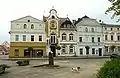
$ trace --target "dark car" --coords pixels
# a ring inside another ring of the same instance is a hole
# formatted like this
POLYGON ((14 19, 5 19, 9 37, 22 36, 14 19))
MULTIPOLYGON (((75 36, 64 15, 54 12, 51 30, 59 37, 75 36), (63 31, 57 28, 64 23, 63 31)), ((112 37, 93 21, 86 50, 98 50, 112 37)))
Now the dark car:
POLYGON ((110 58, 120 58, 120 54, 112 54, 111 53, 110 58))

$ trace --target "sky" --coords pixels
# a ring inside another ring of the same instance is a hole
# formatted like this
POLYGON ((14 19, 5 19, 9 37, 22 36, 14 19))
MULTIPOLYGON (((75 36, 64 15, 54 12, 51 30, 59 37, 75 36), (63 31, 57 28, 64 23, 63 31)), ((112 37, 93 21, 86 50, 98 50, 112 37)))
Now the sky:
POLYGON ((120 26, 120 22, 116 22, 117 18, 113 19, 111 19, 111 14, 106 15, 105 12, 107 9, 111 4, 108 0, 0 0, 0 43, 2 43, 4 41, 10 41, 10 36, 8 32, 10 31, 11 21, 28 15, 32 16, 41 20, 42 20, 43 15, 47 16, 49 15, 49 11, 52 7, 53 5, 57 12, 59 17, 67 17, 67 15, 72 20, 77 20, 79 18, 83 17, 85 15, 90 16, 88 17, 93 18, 95 19, 104 21, 104 23, 117 24, 119 24, 120 26))

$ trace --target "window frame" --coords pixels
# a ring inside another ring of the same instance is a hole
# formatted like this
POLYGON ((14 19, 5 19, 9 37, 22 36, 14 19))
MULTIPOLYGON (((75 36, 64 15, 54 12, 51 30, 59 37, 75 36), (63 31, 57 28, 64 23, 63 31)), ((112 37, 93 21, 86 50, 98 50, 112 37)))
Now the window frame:
POLYGON ((34 24, 31 24, 31 29, 34 29, 34 24))
POLYGON ((42 35, 39 35, 39 41, 42 41, 42 35))
POLYGON ((15 41, 19 41, 19 35, 15 35, 15 41))
POLYGON ((66 35, 67 37, 66 33, 63 33, 62 36, 62 40, 67 40, 67 38, 66 35))
POLYGON ((83 48, 81 48, 79 49, 80 55, 83 55, 83 48))
POLYGON ((82 37, 79 37, 79 42, 82 42, 82 37))
POLYGON ((111 39, 113 42, 113 35, 111 35, 111 39))
POLYGON ((26 35, 22 35, 23 39, 23 41, 26 41, 26 35))
POLYGON ((27 29, 27 24, 24 24, 23 28, 26 29, 27 29))
POLYGON ((95 52, 95 48, 92 48, 92 53, 94 56, 95 52))
POLYGON ((34 35, 31 35, 31 41, 34 41, 34 35))
POLYGON ((95 41, 93 36, 92 39, 92 43, 96 42, 95 41))
POLYGON ((69 39, 70 41, 73 40, 73 34, 71 34, 73 33, 69 34, 69 39))

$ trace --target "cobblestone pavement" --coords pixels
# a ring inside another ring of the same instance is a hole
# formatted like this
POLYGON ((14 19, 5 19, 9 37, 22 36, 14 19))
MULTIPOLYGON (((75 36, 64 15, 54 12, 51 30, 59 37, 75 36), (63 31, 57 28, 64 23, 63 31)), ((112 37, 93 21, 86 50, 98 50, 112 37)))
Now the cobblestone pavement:
POLYGON ((15 62, 16 61, 12 61, 0 60, 0 64, 7 64, 13 67, 10 67, 12 68, 6 69, 6 73, 2 75, 0 75, 0 78, 95 78, 94 76, 97 71, 107 59, 75 59, 73 60, 56 60, 55 63, 56 65, 60 65, 60 68, 44 68, 46 67, 33 68, 32 66, 36 65, 45 64, 49 62, 45 60, 32 60, 30 61, 30 65, 28 66, 17 66, 15 62), (73 67, 77 67, 75 66, 79 66, 81 67, 80 72, 72 72, 71 68, 73 67))

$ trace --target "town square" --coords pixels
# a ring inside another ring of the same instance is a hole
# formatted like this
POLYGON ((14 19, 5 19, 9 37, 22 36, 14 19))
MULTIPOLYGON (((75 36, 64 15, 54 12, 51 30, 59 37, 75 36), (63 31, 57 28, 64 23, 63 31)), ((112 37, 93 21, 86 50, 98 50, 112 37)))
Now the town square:
POLYGON ((1 11, 0 16, 0 69, 0 78, 120 78, 120 21, 120 0, 13 0, 7 1, 9 0, 0 1, 0 7, 1 11))

